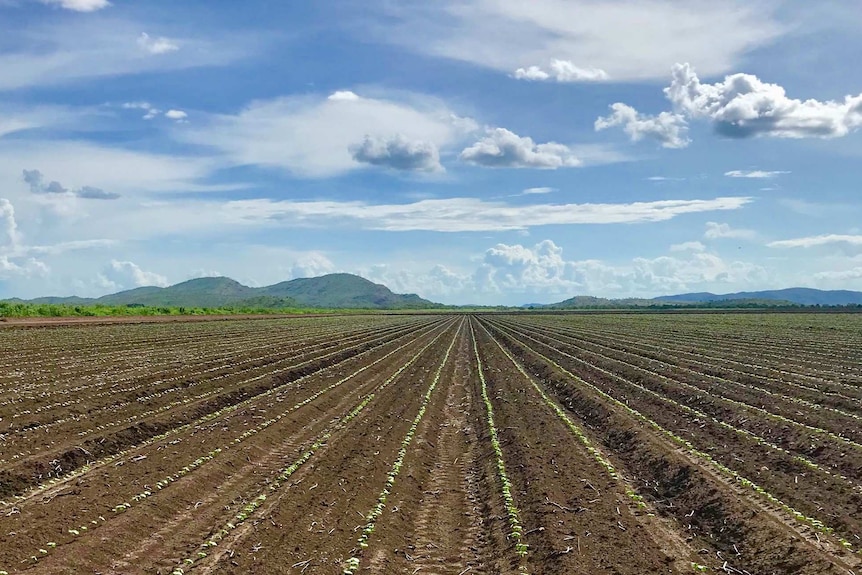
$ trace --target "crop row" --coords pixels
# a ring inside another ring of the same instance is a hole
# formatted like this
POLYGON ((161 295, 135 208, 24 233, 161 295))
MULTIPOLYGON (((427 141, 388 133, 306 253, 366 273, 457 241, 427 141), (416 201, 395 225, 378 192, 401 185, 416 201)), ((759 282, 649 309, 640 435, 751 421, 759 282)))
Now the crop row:
MULTIPOLYGON (((293 387, 300 382, 321 372, 316 370, 286 382, 278 382, 259 393, 236 403, 213 411, 181 425, 176 425, 165 431, 131 446, 98 458, 93 457, 94 462, 88 462, 82 467, 70 470, 59 470, 64 475, 52 478, 38 485, 27 494, 16 496, 14 502, 28 498, 46 489, 76 478, 90 470, 121 458, 135 450, 167 438, 184 430, 198 426, 222 416, 246 407, 255 402, 278 393, 287 386, 293 387)), ((332 369, 340 365, 345 361, 361 358, 377 349, 377 345, 361 349, 367 346, 368 342, 343 348, 325 357, 330 357, 356 350, 358 354, 349 356, 342 359, 335 357, 337 361, 322 368, 322 370, 332 369)), ((268 376, 274 376, 278 373, 268 373, 253 377, 252 380, 260 380, 268 376)), ((383 343, 389 344, 411 335, 407 333, 383 343)), ((427 328, 431 330, 437 329, 440 325, 436 324, 427 328)), ((0 501, 0 506, 6 504, 0 501)), ((286 368, 283 372, 292 368, 286 368)))
POLYGON ((523 526, 520 519, 520 513, 512 494, 512 484, 507 472, 502 449, 499 439, 497 428, 494 421, 494 410, 488 392, 488 387, 480 354, 474 330, 471 323, 470 331, 477 368, 477 372, 481 386, 481 395, 485 408, 487 428, 489 433, 494 454, 498 478, 500 483, 509 529, 508 536, 515 544, 515 551, 521 558, 526 557, 528 550, 527 544, 522 540, 523 534, 523 526))
POLYGON ((207 556, 208 550, 217 546, 229 535, 252 516, 267 500, 273 493, 278 491, 316 452, 326 445, 337 431, 341 430, 354 419, 377 397, 388 388, 433 345, 439 340, 451 324, 447 324, 447 328, 440 331, 435 337, 416 352, 384 381, 373 390, 362 397, 347 415, 334 421, 326 430, 314 439, 306 450, 288 466, 284 467, 262 492, 253 497, 245 498, 250 502, 245 505, 227 522, 213 530, 196 554, 183 560, 182 564, 173 571, 173 575, 180 575, 186 569, 207 556))
POLYGON ((346 561, 343 575, 353 575, 360 565, 362 550, 368 547, 368 542, 375 529, 377 521, 384 509, 388 498, 403 465, 408 449, 425 414, 432 395, 438 384, 443 370, 449 359, 450 354, 458 338, 460 327, 452 340, 445 353, 431 383, 422 398, 418 412, 401 442, 397 457, 387 475, 386 484, 378 496, 375 506, 365 516, 366 523, 357 528, 361 528, 361 535, 357 542, 358 549, 355 554, 346 561))
MULTIPOLYGON (((539 352, 533 347, 522 343, 537 357, 563 374, 572 382, 584 388, 589 389, 604 400, 622 410, 637 420, 642 421, 660 434, 670 440, 689 454, 728 478, 734 483, 760 496, 765 502, 773 505, 782 510, 787 516, 816 530, 825 535, 832 535, 843 548, 852 549, 853 545, 848 539, 832 534, 834 530, 816 518, 807 516, 787 504, 758 484, 716 460, 712 455, 693 445, 690 441, 667 429, 626 403, 612 396, 600 388, 576 375, 549 357, 539 352)), ((522 334, 523 339, 530 339, 536 343, 543 343, 522 334)), ((798 532, 804 537, 804 533, 798 532)))

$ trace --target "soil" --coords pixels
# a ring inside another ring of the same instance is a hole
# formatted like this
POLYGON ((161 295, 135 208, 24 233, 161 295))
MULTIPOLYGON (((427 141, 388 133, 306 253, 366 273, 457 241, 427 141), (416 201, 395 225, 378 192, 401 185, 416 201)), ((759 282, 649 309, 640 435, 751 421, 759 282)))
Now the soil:
POLYGON ((748 573, 815 574, 861 572, 856 535, 862 536, 862 455, 851 432, 840 434, 862 410, 857 402, 855 352, 839 346, 854 339, 862 319, 835 318, 836 334, 822 315, 760 320, 751 314, 657 319, 652 331, 644 316, 408 315, 318 317, 37 326, 0 332, 0 571, 54 574, 285 573, 543 574, 748 573), (519 554, 510 524, 512 512, 519 518, 527 553, 519 554), (491 419, 498 439, 505 476, 492 443, 491 419), (513 508, 506 509, 503 477, 509 482, 513 508), (373 516, 367 547, 358 543, 373 516), (718 340, 729 342, 720 352, 709 346, 718 340), (783 353, 796 357, 781 367, 783 353), (760 494, 741 479, 764 488, 760 494), (481 394, 484 379, 490 406, 481 394), (383 500, 378 516, 368 515, 383 500))

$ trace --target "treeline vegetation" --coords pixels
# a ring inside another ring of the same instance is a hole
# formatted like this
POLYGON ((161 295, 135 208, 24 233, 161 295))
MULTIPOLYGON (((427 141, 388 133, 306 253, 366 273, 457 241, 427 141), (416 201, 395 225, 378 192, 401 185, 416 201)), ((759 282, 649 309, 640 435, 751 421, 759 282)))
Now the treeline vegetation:
POLYGON ((88 305, 55 304, 8 302, 0 302, 0 317, 11 318, 44 317, 100 317, 123 316, 151 316, 174 315, 178 316, 197 315, 253 315, 317 313, 331 310, 291 308, 274 308, 251 306, 228 306, 207 308, 203 307, 163 306, 147 306, 138 304, 120 305, 106 305, 100 304, 88 305))

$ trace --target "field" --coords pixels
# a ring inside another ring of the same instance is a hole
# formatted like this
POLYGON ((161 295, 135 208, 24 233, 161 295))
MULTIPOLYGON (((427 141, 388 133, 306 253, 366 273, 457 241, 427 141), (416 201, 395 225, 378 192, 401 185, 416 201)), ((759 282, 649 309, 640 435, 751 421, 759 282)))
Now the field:
POLYGON ((414 314, 20 326, 0 327, 0 573, 203 574, 207 573, 578 574, 722 573, 739 574, 862 574, 862 314, 721 314, 426 315, 414 314))

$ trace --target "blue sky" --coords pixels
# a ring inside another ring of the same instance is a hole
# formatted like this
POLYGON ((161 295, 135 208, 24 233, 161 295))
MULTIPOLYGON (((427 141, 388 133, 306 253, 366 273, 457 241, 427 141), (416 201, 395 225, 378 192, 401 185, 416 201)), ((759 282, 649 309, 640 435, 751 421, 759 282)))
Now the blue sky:
POLYGON ((460 0, 456 1, 328 0, 311 3, 261 1, 0 0, 0 297, 55 295, 95 296, 143 285, 167 285, 196 277, 223 274, 253 286, 338 271, 356 273, 397 290, 448 303, 514 304, 558 301, 574 295, 630 297, 706 290, 720 292, 801 286, 862 290, 862 132, 862 26, 856 2, 616 0, 460 0))

